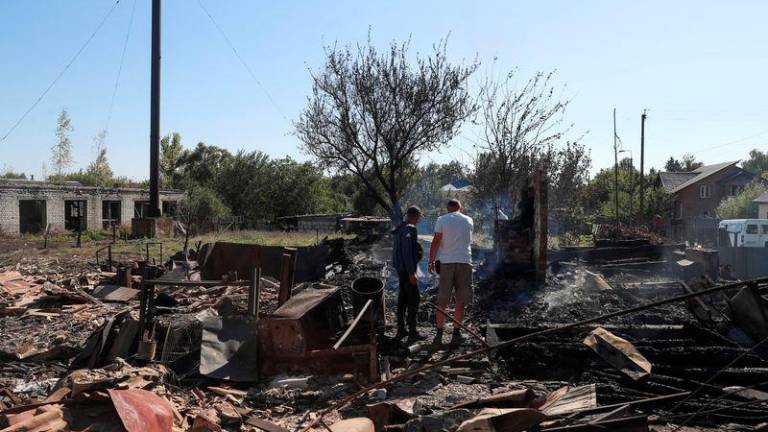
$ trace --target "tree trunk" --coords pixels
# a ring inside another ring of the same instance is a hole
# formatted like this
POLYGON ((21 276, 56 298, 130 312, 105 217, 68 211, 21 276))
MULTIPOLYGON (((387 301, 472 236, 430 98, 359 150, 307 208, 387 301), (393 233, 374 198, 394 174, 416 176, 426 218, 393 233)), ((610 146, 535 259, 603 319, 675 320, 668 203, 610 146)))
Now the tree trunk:
POLYGON ((403 214, 401 206, 398 199, 393 200, 390 212, 390 217, 394 225, 398 225, 399 223, 403 221, 403 214))

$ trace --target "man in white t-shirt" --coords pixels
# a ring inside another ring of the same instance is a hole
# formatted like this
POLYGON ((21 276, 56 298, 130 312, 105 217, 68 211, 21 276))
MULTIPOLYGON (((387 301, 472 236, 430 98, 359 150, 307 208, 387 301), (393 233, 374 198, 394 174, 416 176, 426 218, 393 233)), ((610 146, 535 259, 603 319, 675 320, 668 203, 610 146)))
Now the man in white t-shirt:
MULTIPOLYGON (((437 304, 441 309, 445 310, 452 297, 455 296, 455 318, 459 323, 463 320, 465 305, 471 302, 473 293, 472 286, 471 248, 473 225, 473 220, 461 212, 462 207, 460 201, 451 198, 447 205, 448 213, 439 217, 435 225, 434 236, 430 249, 429 266, 430 271, 434 272, 436 258, 440 260, 439 285, 437 304)), ((438 311, 436 318, 437 333, 435 337, 436 342, 441 342, 445 320, 445 315, 438 311)), ((456 341, 461 337, 458 325, 454 326, 453 337, 456 341)))

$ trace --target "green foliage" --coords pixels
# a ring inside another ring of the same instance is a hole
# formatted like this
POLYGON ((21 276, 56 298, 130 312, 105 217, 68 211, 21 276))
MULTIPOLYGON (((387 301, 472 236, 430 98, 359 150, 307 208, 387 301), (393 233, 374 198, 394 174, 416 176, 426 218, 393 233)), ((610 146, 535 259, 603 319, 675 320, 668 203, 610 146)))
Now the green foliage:
POLYGON ((419 167, 415 176, 415 181, 405 194, 403 200, 403 205, 417 205, 424 211, 442 209, 445 205, 446 194, 440 190, 444 185, 457 180, 466 179, 466 168, 456 161, 453 161, 446 164, 431 163, 423 167, 419 167))
MULTIPOLYGON (((652 187, 657 173, 653 170, 645 176, 644 209, 640 212, 640 174, 627 158, 620 162, 618 172, 618 212, 619 220, 623 223, 631 224, 639 220, 650 221, 655 215, 664 215, 669 211, 670 197, 663 189, 652 187)), ((612 168, 600 170, 590 181, 581 198, 584 207, 599 219, 606 221, 613 221, 616 217, 615 193, 616 189, 615 175, 616 171, 612 168)))
POLYGON ((71 182, 78 182, 85 186, 97 186, 97 179, 93 173, 80 169, 79 171, 73 172, 61 175, 62 176, 56 175, 52 176, 48 179, 56 183, 71 182))
POLYGON ((106 185, 110 183, 113 176, 113 172, 108 162, 106 154, 107 150, 105 145, 106 135, 107 134, 106 130, 102 130, 94 137, 94 141, 97 151, 97 157, 88 166, 86 172, 94 178, 96 185, 106 185))
POLYGON ((682 156, 682 160, 675 159, 674 157, 670 156, 665 165, 665 171, 670 172, 683 172, 692 171, 704 165, 703 163, 696 160, 695 156, 691 154, 685 154, 682 156))
POLYGON ((218 210, 226 208, 226 214, 244 217, 246 225, 289 215, 347 211, 350 207, 346 199, 332 188, 332 180, 324 176, 322 169, 309 162, 298 162, 290 158, 274 159, 259 151, 248 152, 240 151, 234 154, 223 148, 200 143, 192 150, 182 149, 180 135, 174 133, 165 140, 164 181, 176 188, 191 191, 201 197, 192 200, 188 206, 191 219, 198 222, 208 217, 218 217, 223 213, 218 210), (194 204, 204 197, 211 206, 194 204), (215 205, 209 198, 213 194, 218 198, 220 205, 215 205))
POLYGON ((6 170, 6 171, 1 174, 0 173, 0 178, 5 179, 27 179, 27 177, 25 173, 20 172, 16 172, 12 170, 6 170))
POLYGON ((176 182, 179 180, 177 171, 179 170, 181 160, 184 155, 185 151, 182 145, 180 133, 174 133, 164 136, 161 140, 161 152, 159 166, 160 166, 161 182, 162 187, 167 188, 177 188, 176 182))
POLYGON ((350 210, 364 215, 384 215, 382 208, 378 206, 377 202, 368 189, 356 175, 349 173, 343 173, 332 176, 328 180, 328 184, 333 202, 336 203, 335 208, 339 208, 341 212, 350 210))
POLYGON ((179 208, 179 214, 182 220, 189 225, 199 225, 207 221, 211 221, 225 218, 231 215, 231 211, 221 200, 218 193, 212 189, 204 186, 197 186, 188 190, 185 197, 181 202, 179 208))
POLYGON ((732 219, 753 218, 757 218, 757 205, 751 201, 767 191, 768 189, 761 181, 754 181, 746 186, 743 192, 736 196, 725 198, 718 206, 716 210, 718 217, 725 219, 732 219))
POLYGON ((751 173, 768 179, 768 152, 763 152, 757 149, 754 149, 749 152, 749 158, 742 163, 742 168, 751 173))

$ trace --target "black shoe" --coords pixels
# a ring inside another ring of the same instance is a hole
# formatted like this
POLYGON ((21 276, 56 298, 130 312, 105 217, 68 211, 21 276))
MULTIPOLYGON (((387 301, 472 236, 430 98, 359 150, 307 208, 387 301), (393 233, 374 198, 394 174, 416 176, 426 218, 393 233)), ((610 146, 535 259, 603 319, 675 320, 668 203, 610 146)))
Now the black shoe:
POLYGON ((437 329, 437 330, 434 337, 433 342, 434 345, 442 345, 443 329, 437 329))
POLYGON ((421 339, 421 336, 416 329, 413 329, 408 332, 408 338, 411 339, 416 340, 421 339))
POLYGON ((463 336, 461 334, 459 329, 454 329, 452 333, 452 338, 450 343, 455 346, 460 344, 463 340, 463 336))
POLYGON ((399 329, 394 337, 395 340, 400 340, 406 337, 408 334, 406 331, 399 329))

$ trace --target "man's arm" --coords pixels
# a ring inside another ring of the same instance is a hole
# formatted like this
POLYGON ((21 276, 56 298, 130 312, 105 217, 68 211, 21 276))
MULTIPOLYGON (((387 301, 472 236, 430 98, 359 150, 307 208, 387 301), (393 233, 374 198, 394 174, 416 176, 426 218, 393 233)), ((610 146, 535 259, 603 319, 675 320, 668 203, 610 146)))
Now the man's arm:
POLYGON ((404 228, 409 231, 401 243, 402 255, 404 259, 404 264, 409 277, 410 282, 414 286, 418 285, 417 273, 418 269, 418 260, 416 247, 418 242, 416 229, 411 227, 404 228))
POLYGON ((429 271, 434 273, 435 265, 435 260, 439 249, 443 234, 440 232, 435 232, 431 244, 429 258, 429 271))

